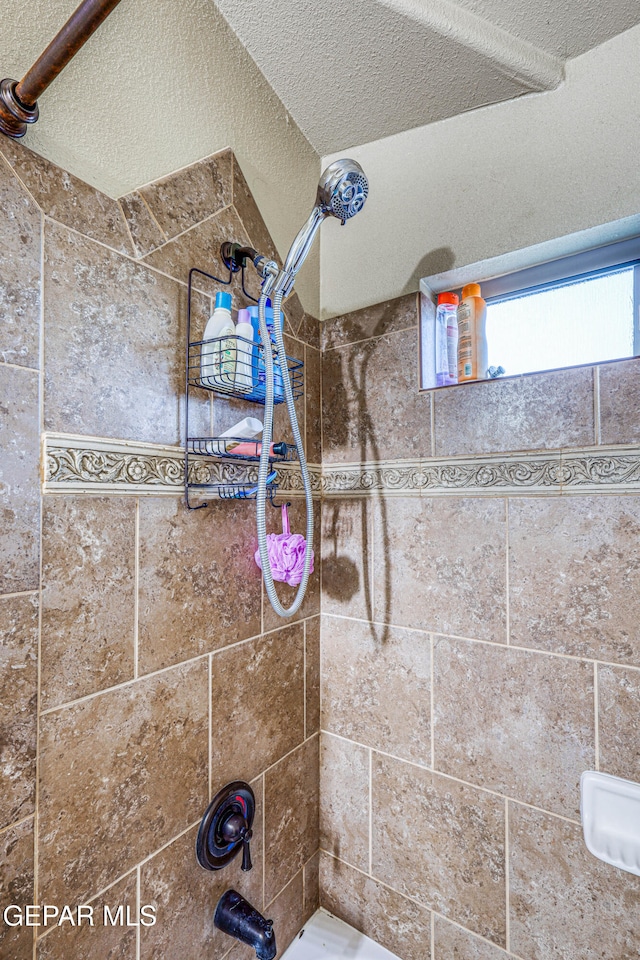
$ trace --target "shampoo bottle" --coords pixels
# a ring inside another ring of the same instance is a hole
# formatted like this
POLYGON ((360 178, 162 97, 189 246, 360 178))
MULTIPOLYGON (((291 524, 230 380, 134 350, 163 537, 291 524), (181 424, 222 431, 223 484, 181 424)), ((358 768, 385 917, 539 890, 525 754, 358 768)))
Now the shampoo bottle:
POLYGON ((457 355, 458 335, 457 316, 456 311, 459 299, 456 294, 447 292, 439 294, 437 300, 435 345, 436 353, 436 386, 443 386, 457 383, 457 355))
POLYGON ((244 308, 239 311, 235 331, 237 339, 237 348, 235 382, 235 390, 240 393, 250 393, 254 385, 254 379, 257 379, 257 368, 254 343, 254 329, 249 309, 244 308))
POLYGON ((464 382, 487 379, 488 351, 486 333, 486 304, 481 295, 481 289, 479 284, 472 283, 465 286, 462 291, 462 299, 457 311, 458 325, 458 382, 464 382))
POLYGON ((231 315, 232 296, 229 292, 217 292, 214 311, 206 325, 201 350, 201 380, 204 385, 228 390, 233 389, 235 376, 236 358, 235 328, 231 315))

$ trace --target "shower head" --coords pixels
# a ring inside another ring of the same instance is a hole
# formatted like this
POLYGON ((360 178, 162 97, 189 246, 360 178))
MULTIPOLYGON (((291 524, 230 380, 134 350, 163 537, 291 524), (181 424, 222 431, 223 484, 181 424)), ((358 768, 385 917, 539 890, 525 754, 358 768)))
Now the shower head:
POLYGON ((359 164, 355 160, 345 159, 333 162, 323 173, 318 186, 316 205, 326 217, 331 215, 341 220, 343 224, 358 213, 362 208, 367 198, 369 186, 367 178, 359 164))
POLYGON ((280 292, 284 298, 290 293, 297 273, 307 256, 318 228, 325 218, 333 215, 344 224, 361 210, 367 198, 369 187, 367 178, 359 164, 352 159, 344 159, 332 162, 323 173, 319 182, 315 204, 307 221, 294 240, 282 269, 274 280, 263 285, 263 291, 272 296, 280 292))

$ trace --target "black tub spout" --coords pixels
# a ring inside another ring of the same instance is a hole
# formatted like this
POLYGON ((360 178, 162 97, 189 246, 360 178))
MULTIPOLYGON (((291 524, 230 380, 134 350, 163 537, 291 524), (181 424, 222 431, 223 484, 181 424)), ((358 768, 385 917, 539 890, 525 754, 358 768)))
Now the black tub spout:
POLYGON ((253 906, 234 890, 230 889, 223 894, 217 905, 214 917, 214 923, 215 927, 255 949, 257 960, 274 960, 277 951, 275 935, 273 931, 273 921, 265 919, 253 906))

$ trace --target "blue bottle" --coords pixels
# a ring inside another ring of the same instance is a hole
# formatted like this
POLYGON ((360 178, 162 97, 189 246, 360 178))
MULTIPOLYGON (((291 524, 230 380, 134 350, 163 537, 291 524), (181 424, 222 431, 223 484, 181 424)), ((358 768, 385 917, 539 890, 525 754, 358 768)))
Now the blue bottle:
MULTIPOLYGON (((265 309, 265 317, 272 345, 272 353, 274 357, 274 402, 278 403, 284 401, 284 392, 282 374, 277 356, 275 342, 273 309, 268 305, 265 309)), ((262 398, 265 394, 266 373, 263 355, 259 354, 257 368, 258 391, 262 398)), ((259 329, 259 308, 253 306, 248 308, 254 333, 254 339, 257 344, 262 342, 259 329)), ((284 329, 284 314, 281 310, 280 315, 281 329, 284 329)))

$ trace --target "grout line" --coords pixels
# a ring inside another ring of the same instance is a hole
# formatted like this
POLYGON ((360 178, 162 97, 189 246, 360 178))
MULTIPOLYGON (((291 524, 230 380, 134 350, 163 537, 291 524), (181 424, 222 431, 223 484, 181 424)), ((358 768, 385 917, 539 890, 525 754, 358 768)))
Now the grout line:
POLYGON ((140 193, 139 189, 130 192, 132 193, 136 193, 145 207, 149 213, 153 221, 162 235, 167 241, 170 239, 167 233, 161 226, 149 204, 144 196, 140 193))
POLYGON ((134 648, 134 680, 138 679, 139 675, 139 605, 140 561, 140 502, 137 497, 135 502, 134 539, 134 648))
POLYGON ((280 763, 289 757, 298 750, 302 749, 308 743, 312 741, 315 737, 319 737, 319 732, 317 732, 312 734, 307 738, 286 753, 264 770, 262 774, 263 776, 270 772, 280 763))
MULTIPOLYGON (((372 880, 383 888, 412 903, 424 910, 429 910, 433 916, 447 922, 497 951, 506 956, 506 950, 499 946, 493 941, 489 940, 476 932, 465 927, 460 923, 432 908, 427 904, 391 886, 376 876, 370 877, 359 868, 321 847, 321 852, 336 861, 348 867, 368 879, 372 880)), ((518 955, 511 953, 507 956, 512 960, 525 960, 518 955)))
MULTIPOLYGON (((40 488, 39 505, 39 527, 38 531, 39 555, 37 663, 36 710, 36 736, 35 783, 33 837, 34 845, 33 857, 34 869, 33 891, 35 904, 39 902, 39 814, 40 792, 41 738, 40 734, 42 711, 42 629, 43 607, 43 499, 40 488)), ((40 439, 44 431, 44 374, 45 352, 45 307, 44 284, 45 243, 44 230, 44 217, 41 212, 40 219, 40 301, 39 324, 39 365, 38 410, 40 439)), ((34 957, 36 954, 37 933, 34 927, 34 957)), ((40 457, 42 458, 42 447, 40 443, 40 457)))
POLYGON ((594 404, 594 431, 595 443, 600 446, 601 443, 601 414, 600 391, 600 384, 599 369, 596 365, 593 370, 594 404))
POLYGON ((369 796, 368 800, 369 804, 369 855, 368 859, 369 873, 371 876, 373 867, 372 865, 373 851, 373 764, 372 762, 373 752, 371 748, 369 748, 369 796))
POLYGON ((211 154, 194 161, 188 163, 169 173, 142 184, 131 189, 128 193, 123 195, 124 196, 134 193, 151 186, 155 186, 160 183, 175 177, 190 168, 204 164, 208 161, 220 156, 228 151, 233 154, 232 147, 226 146, 211 154))
POLYGON ((35 196, 6 156, 0 150, 0 156, 12 174, 18 181, 29 198, 34 205, 37 211, 44 215, 43 209, 40 203, 36 200, 35 196))
POLYGON ((390 331, 370 337, 367 337, 360 340, 351 341, 324 348, 323 352, 327 352, 340 350, 371 341, 378 340, 398 334, 405 334, 409 331, 419 330, 419 324, 415 323, 404 328, 390 331))
POLYGON ((140 683, 148 679, 156 678, 170 671, 202 661, 209 656, 214 657, 240 646, 251 643, 277 633, 286 628, 281 625, 267 631, 261 632, 243 640, 235 642, 217 650, 211 651, 141 675, 136 679, 131 679, 65 703, 53 706, 41 712, 43 716, 61 710, 68 709, 92 700, 97 697, 106 695, 114 691, 126 688, 136 683, 140 683))
POLYGON ((262 865, 262 908, 265 909, 266 883, 266 860, 267 854, 266 831, 266 771, 262 773, 262 844, 263 848, 262 865))
POLYGON ((303 736, 306 741, 307 735, 307 622, 305 619, 303 622, 303 736))
POLYGON ((8 361, 0 360, 0 366, 29 372, 32 373, 40 373, 39 367, 32 367, 25 365, 14 363, 8 361))
POLYGON ((505 539, 506 543, 505 558, 505 579, 506 583, 505 592, 506 639, 506 645, 511 646, 510 621, 510 588, 509 565, 510 546, 509 529, 509 523, 510 519, 509 512, 509 498, 505 496, 505 539))
POLYGON ((510 854, 509 833, 509 801, 505 798, 505 904, 506 908, 505 923, 505 945, 508 953, 510 949, 510 886, 509 863, 510 854))
POLYGON ((116 202, 120 211, 121 218, 124 224, 126 233, 129 239, 134 257, 137 259, 137 246, 134 241, 128 219, 125 213, 123 204, 121 198, 117 198, 115 202, 116 202))
POLYGON ((290 880, 286 883, 270 901, 268 904, 264 904, 264 909, 269 910, 274 903, 294 881, 299 876, 297 875, 302 874, 303 888, 304 893, 304 869, 305 865, 303 864, 290 880))
POLYGON ((27 591, 22 591, 11 593, 4 594, 0 594, 0 601, 5 600, 23 597, 39 596, 39 589, 38 588, 27 591))
POLYGON ((600 771, 600 742, 599 719, 599 677, 598 664, 594 661, 594 740, 595 762, 595 770, 600 771))
POLYGON ((140 960, 141 950, 141 942, 140 937, 141 927, 140 923, 141 909, 141 867, 139 864, 136 869, 136 907, 137 911, 136 916, 136 960, 140 960))
POLYGON ((431 633, 430 640, 430 697, 431 701, 430 710, 430 736, 431 758, 431 769, 435 770, 435 727, 434 723, 435 709, 434 698, 435 694, 434 671, 434 658, 435 648, 434 635, 431 633))
POLYGON ((35 812, 19 820, 0 828, 0 836, 26 823, 31 820, 35 818, 35 812))
POLYGON ((212 760, 213 734, 213 715, 212 692, 213 668, 213 658, 211 654, 208 657, 208 688, 207 693, 208 715, 208 761, 207 765, 208 771, 208 796, 210 800, 212 796, 213 765, 212 760))
POLYGON ((435 915, 433 910, 431 910, 430 917, 430 960, 435 960, 435 915))
MULTIPOLYGON (((597 663, 602 665, 633 670, 640 670, 640 664, 632 664, 621 661, 608 661, 598 658, 569 654, 512 644, 508 648, 506 643, 495 641, 435 632, 434 636, 468 643, 481 644, 505 650, 517 651, 584 663, 597 663)), ((344 615, 331 612, 326 612, 322 615, 328 618, 382 627, 387 626, 397 630, 404 630, 429 636, 430 631, 423 628, 390 623, 386 624, 381 621, 372 621, 355 617, 348 617, 344 615)))
POLYGON ((575 825, 581 825, 580 819, 574 819, 532 804, 520 799, 477 784, 429 767, 419 763, 387 752, 341 735, 329 730, 321 729, 321 734, 347 742, 365 749, 370 749, 378 755, 415 768, 425 773, 435 775, 444 779, 464 785, 476 790, 504 800, 505 799, 524 807, 575 825))

